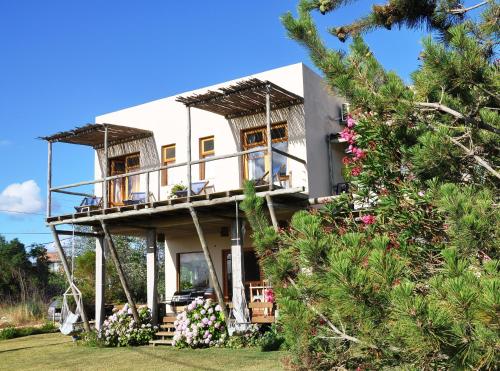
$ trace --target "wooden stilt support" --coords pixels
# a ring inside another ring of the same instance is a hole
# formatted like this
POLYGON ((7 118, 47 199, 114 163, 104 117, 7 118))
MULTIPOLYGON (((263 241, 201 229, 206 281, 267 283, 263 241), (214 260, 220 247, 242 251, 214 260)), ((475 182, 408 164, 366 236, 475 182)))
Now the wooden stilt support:
POLYGON ((90 326, 83 305, 80 305, 81 301, 79 300, 78 295, 74 288, 75 287, 72 280, 72 276, 70 271, 68 263, 57 232, 54 225, 50 225, 50 227, 53 237, 56 248, 59 254, 64 271, 68 282, 72 291, 73 296, 82 320, 84 328, 86 332, 90 332, 90 326))
POLYGON ((208 267, 210 275, 211 280, 215 290, 219 305, 220 305, 225 317, 226 324, 228 323, 229 319, 227 308, 225 304, 224 298, 211 257, 208 247, 195 210, 191 205, 189 210, 193 220, 200 242, 208 267))
POLYGON ((128 303, 135 321, 137 322, 139 321, 139 317, 136 305, 134 300, 131 294, 123 269, 119 260, 118 256, 112 237, 106 224, 101 220, 101 225, 103 230, 106 241, 106 246, 109 251, 117 272, 123 289, 127 298, 128 303))
POLYGON ((271 196, 268 194, 267 193, 265 197, 271 218, 272 223, 275 230, 277 232, 279 227, 278 224, 278 222, 276 216, 274 207, 271 196))

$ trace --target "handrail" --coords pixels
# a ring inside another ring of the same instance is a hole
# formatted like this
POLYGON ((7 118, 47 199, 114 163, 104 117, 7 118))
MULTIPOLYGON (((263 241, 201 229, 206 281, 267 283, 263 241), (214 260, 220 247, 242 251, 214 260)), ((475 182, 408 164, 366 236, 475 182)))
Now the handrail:
MULTIPOLYGON (((122 174, 86 181, 49 188, 51 192, 67 193, 59 190, 100 183, 126 177, 139 175, 188 165, 186 162, 172 164, 148 167, 140 170, 122 174)), ((267 152, 267 148, 260 147, 250 149, 229 154, 208 157, 201 159, 191 161, 191 165, 195 165, 212 161, 236 157, 258 152, 267 152)), ((272 151, 296 161, 307 166, 307 162, 300 158, 280 150, 273 147, 272 151)))
MULTIPOLYGON (((126 177, 144 174, 146 173, 159 171, 188 165, 186 161, 181 163, 177 163, 166 165, 148 167, 141 170, 136 171, 107 177, 93 180, 89 181, 84 181, 50 188, 50 191, 55 191, 63 189, 76 187, 86 185, 94 184, 126 177)), ((268 150, 264 148, 253 148, 248 150, 238 152, 230 154, 208 157, 202 159, 191 161, 192 165, 223 159, 231 158, 257 152, 265 152, 268 150)))

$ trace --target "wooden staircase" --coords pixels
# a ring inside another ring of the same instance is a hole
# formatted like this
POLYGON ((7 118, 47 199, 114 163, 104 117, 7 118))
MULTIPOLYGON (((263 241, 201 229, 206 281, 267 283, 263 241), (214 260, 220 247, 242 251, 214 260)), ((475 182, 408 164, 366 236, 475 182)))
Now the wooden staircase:
POLYGON ((158 330, 155 335, 155 339, 150 341, 149 344, 154 346, 159 345, 173 345, 173 337, 175 333, 175 328, 174 323, 177 319, 175 313, 169 313, 163 317, 162 322, 158 330))

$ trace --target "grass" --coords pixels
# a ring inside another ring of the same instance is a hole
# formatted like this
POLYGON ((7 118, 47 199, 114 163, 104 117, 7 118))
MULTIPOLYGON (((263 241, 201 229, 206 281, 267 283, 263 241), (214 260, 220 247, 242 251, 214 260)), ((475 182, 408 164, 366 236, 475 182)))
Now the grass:
POLYGON ((25 303, 11 304, 0 304, 0 329, 2 328, 14 326, 21 326, 36 325, 44 322, 45 320, 44 316, 46 312, 46 306, 41 301, 33 300, 25 303))
POLYGON ((0 342, 0 370, 76 370, 130 370, 134 369, 167 370, 229 370, 233 369, 242 370, 281 370, 281 359, 287 352, 262 352, 258 349, 235 349, 217 348, 194 350, 178 350, 174 348, 161 346, 153 347, 148 346, 128 348, 92 348, 75 345, 70 338, 59 333, 29 336, 0 342))

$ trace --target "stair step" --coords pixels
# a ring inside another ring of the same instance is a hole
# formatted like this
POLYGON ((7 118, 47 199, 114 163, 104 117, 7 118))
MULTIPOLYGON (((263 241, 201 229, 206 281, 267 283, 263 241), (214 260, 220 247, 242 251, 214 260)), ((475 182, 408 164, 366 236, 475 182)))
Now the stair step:
POLYGON ((164 336, 173 337, 175 334, 175 332, 171 331, 160 331, 156 333, 155 336, 161 336, 166 337, 164 336))
POLYGON ((164 316, 163 318, 163 322, 166 323, 172 323, 177 320, 177 317, 175 316, 164 316))
POLYGON ((171 345, 173 344, 173 340, 151 340, 149 343, 149 344, 154 346, 157 345, 171 345))
POLYGON ((161 325, 160 324, 160 328, 165 329, 175 329, 175 325, 172 323, 165 323, 161 325))

